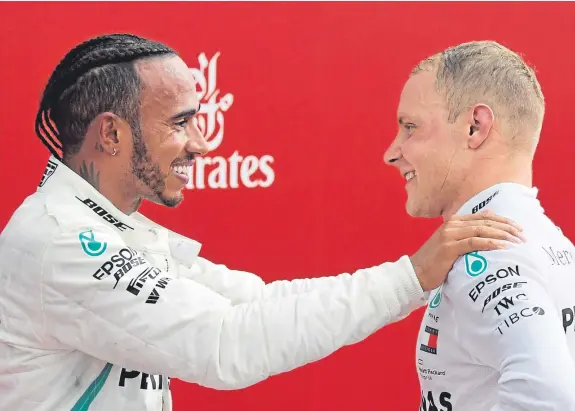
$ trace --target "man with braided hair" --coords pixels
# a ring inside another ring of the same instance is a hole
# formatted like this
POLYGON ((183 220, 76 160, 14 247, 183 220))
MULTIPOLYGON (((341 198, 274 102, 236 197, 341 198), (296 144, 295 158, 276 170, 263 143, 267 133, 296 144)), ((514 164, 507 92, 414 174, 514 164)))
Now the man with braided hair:
POLYGON ((510 221, 497 216, 460 216, 445 222, 414 255, 401 257, 398 261, 330 277, 264 283, 258 276, 212 263, 198 256, 200 245, 146 219, 137 210, 143 198, 172 208, 181 202, 187 175, 195 157, 209 151, 206 142, 192 120, 199 109, 194 79, 184 61, 167 46, 133 35, 100 36, 79 45, 67 54, 49 79, 37 117, 36 132, 52 153, 39 187, 15 212, 0 238, 0 409, 14 411, 83 410, 170 411, 169 376, 217 389, 238 389, 325 357, 339 348, 360 341, 387 324, 399 320, 424 303, 427 291, 439 285, 458 256, 476 250, 493 250, 521 240, 519 229, 510 221))

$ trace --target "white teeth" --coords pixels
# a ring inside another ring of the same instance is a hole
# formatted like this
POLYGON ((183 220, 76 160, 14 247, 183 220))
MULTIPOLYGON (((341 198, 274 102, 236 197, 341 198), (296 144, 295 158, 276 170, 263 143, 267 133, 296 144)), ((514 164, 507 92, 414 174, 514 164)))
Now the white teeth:
POLYGON ((405 174, 405 176, 406 180, 409 181, 413 178, 414 178, 416 174, 415 173, 414 171, 411 171, 405 174))
POLYGON ((190 172, 191 166, 176 166, 172 167, 172 169, 175 173, 183 175, 188 176, 190 172))

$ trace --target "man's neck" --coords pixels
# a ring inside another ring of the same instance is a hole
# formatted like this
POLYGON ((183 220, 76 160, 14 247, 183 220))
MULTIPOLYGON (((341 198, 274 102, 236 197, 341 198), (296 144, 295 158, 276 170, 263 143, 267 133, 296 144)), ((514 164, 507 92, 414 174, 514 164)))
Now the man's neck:
POLYGON ((120 177, 112 170, 108 167, 101 167, 96 159, 86 158, 80 155, 76 155, 72 157, 65 157, 63 163, 86 181, 97 191, 114 205, 119 210, 128 215, 138 210, 141 203, 141 198, 130 194, 123 185, 120 177))
POLYGON ((532 187, 532 171, 530 159, 508 159, 506 165, 501 167, 502 159, 491 162, 496 164, 485 163, 480 167, 478 167, 476 172, 469 176, 462 185, 455 200, 444 209, 442 213, 444 220, 456 214, 465 203, 478 194, 487 189, 497 184, 504 183, 515 183, 528 187, 532 187))

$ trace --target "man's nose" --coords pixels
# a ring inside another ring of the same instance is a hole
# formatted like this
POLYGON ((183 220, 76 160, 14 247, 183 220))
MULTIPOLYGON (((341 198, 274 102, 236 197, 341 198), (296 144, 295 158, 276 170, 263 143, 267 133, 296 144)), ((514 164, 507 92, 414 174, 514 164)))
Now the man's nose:
POLYGON ((189 152, 197 153, 203 156, 203 155, 207 154, 210 150, 209 146, 205 138, 197 126, 194 124, 190 133, 190 136, 186 144, 186 150, 189 152))
POLYGON ((387 149, 384 154, 384 162, 388 165, 394 165, 394 163, 402 157, 401 150, 401 146, 399 142, 397 136, 387 149))

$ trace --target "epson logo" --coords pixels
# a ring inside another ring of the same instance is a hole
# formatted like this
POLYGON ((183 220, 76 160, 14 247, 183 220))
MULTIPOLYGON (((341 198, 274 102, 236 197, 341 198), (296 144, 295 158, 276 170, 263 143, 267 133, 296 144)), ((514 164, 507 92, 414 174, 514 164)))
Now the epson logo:
POLYGON ((472 301, 476 302, 478 298, 481 294, 483 289, 486 285, 494 283, 500 279, 504 279, 511 276, 520 276, 519 270, 519 266, 517 264, 515 268, 511 267, 504 268, 498 269, 495 273, 489 274, 486 276, 479 282, 474 287, 468 294, 472 301))
POLYGON ((142 265, 146 263, 142 257, 139 257, 136 251, 128 247, 121 249, 108 260, 103 263, 93 275, 94 278, 98 280, 103 280, 115 272, 114 276, 118 282, 128 271, 129 271, 133 268, 142 265))

